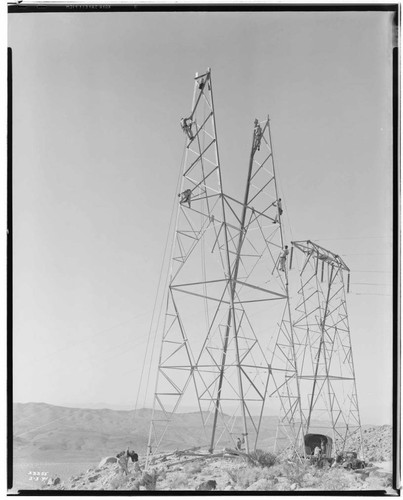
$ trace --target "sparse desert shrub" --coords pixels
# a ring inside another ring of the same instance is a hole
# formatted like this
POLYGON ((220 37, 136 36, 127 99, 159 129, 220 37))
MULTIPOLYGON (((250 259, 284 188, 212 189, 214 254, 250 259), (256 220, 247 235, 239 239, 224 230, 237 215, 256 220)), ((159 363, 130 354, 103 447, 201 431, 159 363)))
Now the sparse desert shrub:
POLYGON ((331 468, 322 474, 318 485, 318 489, 329 490, 348 490, 357 489, 361 486, 361 482, 358 476, 354 473, 349 472, 342 468, 331 468))
POLYGON ((174 490, 180 490, 187 489, 188 485, 188 475, 184 472, 175 471, 167 476, 168 480, 168 485, 169 489, 174 490))
POLYGON ((236 474, 236 479, 235 483, 243 489, 248 488, 252 484, 256 482, 260 479, 260 470, 254 467, 246 467, 238 470, 236 474))
POLYGON ((262 451, 264 450, 257 449, 249 454, 249 455, 254 461, 258 462, 261 467, 269 467, 273 466, 276 462, 276 457, 273 453, 262 451))
POLYGON ((364 482, 361 477, 357 474, 338 467, 334 468, 324 467, 326 468, 318 468, 305 462, 282 462, 269 469, 262 469, 267 471, 267 479, 272 480, 276 477, 283 478, 278 485, 274 485, 274 489, 285 491, 292 489, 301 488, 328 491, 356 490, 362 488, 364 482))
POLYGON ((132 491, 136 491, 140 490, 140 480, 136 479, 138 480, 133 480, 129 482, 128 487, 128 489, 132 491))
POLYGON ((318 485, 320 484, 322 475, 322 471, 317 470, 319 471, 311 471, 306 473, 303 478, 303 482, 302 486, 305 488, 316 489, 320 489, 318 485))
POLYGON ((186 466, 185 467, 185 471, 189 474, 198 474, 202 472, 202 467, 200 463, 191 463, 186 466))
POLYGON ((392 474, 387 477, 380 477, 376 475, 370 475, 365 481, 364 486, 365 484, 365 489, 374 490, 380 490, 384 489, 388 487, 392 487, 392 474))
POLYGON ((234 483, 236 482, 237 478, 236 470, 232 468, 224 468, 223 471, 227 473, 231 482, 234 483))
POLYGON ((295 484, 299 487, 304 486, 304 479, 307 473, 311 471, 311 467, 309 464, 297 462, 292 463, 284 463, 282 468, 283 474, 291 484, 295 484))
POLYGON ((147 471, 144 471, 141 476, 140 485, 144 486, 147 490, 154 490, 156 489, 156 485, 158 478, 158 474, 156 470, 151 470, 147 471))
POLYGON ((233 467, 224 468, 223 471, 226 472, 231 483, 237 485, 241 478, 244 470, 248 467, 244 464, 240 465, 238 464, 237 466, 233 467))
POLYGON ((112 490, 117 490, 121 489, 127 485, 128 480, 127 476, 119 474, 117 475, 111 479, 110 484, 112 490))
POLYGON ((326 468, 322 469, 310 466, 302 477, 302 481, 297 484, 306 488, 311 488, 316 490, 333 491, 354 490, 361 489, 363 482, 362 478, 358 475, 350 472, 342 468, 337 467, 335 468, 326 468))
POLYGON ((268 478, 272 479, 276 477, 276 478, 285 476, 285 474, 283 468, 283 462, 276 461, 276 462, 273 466, 268 469, 268 475, 267 473, 268 478))
POLYGON ((227 473, 234 484, 238 487, 242 489, 246 489, 255 483, 259 482, 262 484, 264 482, 272 484, 273 476, 267 468, 260 468, 253 466, 245 466, 226 470, 227 473))
POLYGON ((157 468, 156 471, 158 475, 158 480, 165 480, 167 476, 167 470, 165 468, 161 467, 162 468, 157 468))

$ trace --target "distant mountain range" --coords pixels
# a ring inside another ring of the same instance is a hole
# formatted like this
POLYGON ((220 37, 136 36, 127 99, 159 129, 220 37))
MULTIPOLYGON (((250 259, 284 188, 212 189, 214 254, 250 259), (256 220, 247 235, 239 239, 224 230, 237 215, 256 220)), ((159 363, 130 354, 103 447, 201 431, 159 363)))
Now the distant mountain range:
MULTIPOLYGON (((113 455, 129 446, 140 454, 145 454, 147 446, 149 429, 152 415, 152 409, 128 410, 94 409, 72 408, 52 405, 44 403, 14 403, 13 408, 13 438, 14 460, 25 462, 63 462, 96 461, 105 456, 113 455)), ((172 420, 165 436, 163 450, 185 449, 200 445, 209 445, 204 435, 199 412, 177 413, 172 420)), ((275 439, 278 419, 274 416, 263 416, 261 426, 259 448, 271 450, 275 439)), ((240 436, 242 432, 241 422, 239 418, 231 430, 235 436, 240 436)), ((312 422, 312 426, 318 425, 323 430, 323 422, 312 422)), ((230 442, 222 442, 221 446, 229 446, 230 442)), ((217 437, 222 429, 217 429, 217 437)))
MULTIPOLYGON (((14 460, 59 461, 98 460, 101 456, 114 455, 129 445, 142 454, 146 452, 149 428, 152 414, 152 409, 131 410, 87 409, 56 406, 44 403, 15 403, 13 407, 14 415, 13 431, 14 439, 14 460)), ((202 426, 199 412, 177 413, 172 421, 166 434, 165 445, 167 449, 184 449, 205 443, 200 443, 202 426)), ((267 416, 262 419, 261 435, 262 436, 261 447, 267 447, 274 442, 277 424, 277 417, 267 416)), ((234 425, 234 433, 242 434, 240 425, 234 425)))

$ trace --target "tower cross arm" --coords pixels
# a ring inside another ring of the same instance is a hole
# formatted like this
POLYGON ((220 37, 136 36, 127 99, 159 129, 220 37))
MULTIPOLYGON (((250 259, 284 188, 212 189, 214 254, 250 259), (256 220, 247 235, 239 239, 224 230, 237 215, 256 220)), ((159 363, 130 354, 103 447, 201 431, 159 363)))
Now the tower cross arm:
POLYGON ((292 241, 291 244, 296 248, 297 248, 307 255, 311 254, 318 259, 324 261, 333 265, 345 271, 350 272, 350 270, 341 257, 333 252, 315 243, 310 240, 305 240, 303 241, 292 241))

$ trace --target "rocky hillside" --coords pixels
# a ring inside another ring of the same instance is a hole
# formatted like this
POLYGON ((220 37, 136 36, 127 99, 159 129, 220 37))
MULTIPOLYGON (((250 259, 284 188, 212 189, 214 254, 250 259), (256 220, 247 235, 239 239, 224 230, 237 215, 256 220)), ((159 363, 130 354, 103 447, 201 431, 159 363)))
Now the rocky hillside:
MULTIPOLYGON (((362 431, 364 448, 364 455, 366 460, 372 462, 392 461, 392 427, 388 425, 382 425, 384 426, 370 427, 364 427, 362 431)), ((352 450, 357 450, 360 448, 361 440, 360 436, 358 435, 351 439, 347 445, 347 449, 352 450)))
POLYGON ((125 475, 113 457, 108 457, 95 467, 64 482, 54 476, 43 488, 47 490, 73 490, 77 491, 92 490, 134 491, 138 490, 165 491, 291 491, 378 491, 392 492, 392 473, 374 465, 363 470, 351 471, 339 466, 319 468, 307 462, 273 459, 275 456, 269 456, 269 464, 263 466, 257 461, 251 461, 247 456, 234 454, 232 450, 227 450, 214 455, 199 451, 177 452, 166 455, 157 455, 150 463, 147 470, 144 470, 144 462, 140 463, 142 470, 136 471, 133 464, 129 464, 129 474, 125 475))

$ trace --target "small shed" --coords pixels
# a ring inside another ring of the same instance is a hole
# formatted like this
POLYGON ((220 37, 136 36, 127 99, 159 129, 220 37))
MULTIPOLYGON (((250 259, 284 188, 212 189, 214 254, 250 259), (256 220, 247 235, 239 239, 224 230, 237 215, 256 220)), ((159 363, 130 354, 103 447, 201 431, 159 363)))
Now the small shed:
POLYGON ((321 434, 314 434, 306 434, 304 437, 305 452, 307 456, 313 455, 315 447, 319 447, 323 450, 324 446, 324 453, 322 450, 322 457, 331 458, 332 450, 332 439, 328 436, 321 434))

